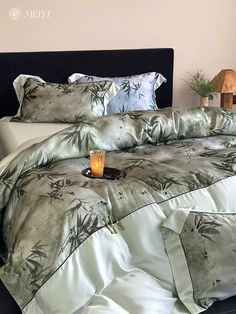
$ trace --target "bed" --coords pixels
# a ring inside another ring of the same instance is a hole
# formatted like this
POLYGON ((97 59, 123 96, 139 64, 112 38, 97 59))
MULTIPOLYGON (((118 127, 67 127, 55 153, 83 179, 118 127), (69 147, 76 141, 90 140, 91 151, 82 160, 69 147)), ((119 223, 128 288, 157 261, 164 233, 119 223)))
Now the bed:
MULTIPOLYGON (((26 123, 28 130, 36 128, 31 138, 24 138, 20 143, 15 130, 16 145, 0 163, 1 255, 4 262, 0 270, 0 277, 3 283, 0 292, 2 313, 97 313, 167 313, 200 313, 209 307, 208 314, 216 312, 211 306, 214 301, 224 300, 234 295, 235 284, 233 279, 235 246, 235 169, 236 114, 220 108, 196 108, 190 109, 172 108, 173 60, 173 49, 140 49, 136 50, 15 53, 1 53, 0 60, 2 66, 0 96, 5 105, 0 107, 0 117, 14 116, 19 106, 11 82, 20 74, 38 75, 47 82, 59 83, 56 88, 68 98, 75 89, 94 86, 111 91, 113 84, 108 80, 99 82, 62 85, 74 73, 85 73, 89 76, 110 77, 128 77, 154 71, 163 75, 167 81, 155 90, 158 109, 125 111, 125 103, 117 113, 99 116, 67 115, 66 123, 52 131, 44 130, 46 122, 40 122, 28 111, 23 118, 25 123, 16 118, 12 122, 1 121, 16 130, 26 123), (82 171, 90 166, 88 155, 94 149, 106 150, 106 167, 121 169, 125 175, 118 180, 84 177, 82 171), (18 302, 20 310, 10 295, 18 302), (36 135, 44 136, 40 140, 36 135), (222 269, 222 264, 228 266, 222 269)), ((29 79, 27 83, 27 95, 46 87, 50 90, 56 86, 29 79)), ((219 308, 229 309, 227 301, 216 303, 215 309, 220 313, 219 308)), ((60 112, 56 112, 55 119, 61 124, 60 112)), ((135 83, 133 89, 136 96, 140 87, 135 83)), ((41 117, 46 121, 51 116, 43 112, 41 117)), ((39 96, 32 95, 29 105, 39 96)))

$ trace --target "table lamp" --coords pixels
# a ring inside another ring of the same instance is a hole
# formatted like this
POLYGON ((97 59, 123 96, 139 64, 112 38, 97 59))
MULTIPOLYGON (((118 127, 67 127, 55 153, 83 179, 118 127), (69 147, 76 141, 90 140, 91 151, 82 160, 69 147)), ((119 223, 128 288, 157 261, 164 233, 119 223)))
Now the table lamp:
POLYGON ((215 91, 221 93, 221 107, 232 110, 233 100, 233 93, 236 92, 236 71, 235 71, 231 69, 223 69, 215 76, 211 82, 213 86, 215 91))

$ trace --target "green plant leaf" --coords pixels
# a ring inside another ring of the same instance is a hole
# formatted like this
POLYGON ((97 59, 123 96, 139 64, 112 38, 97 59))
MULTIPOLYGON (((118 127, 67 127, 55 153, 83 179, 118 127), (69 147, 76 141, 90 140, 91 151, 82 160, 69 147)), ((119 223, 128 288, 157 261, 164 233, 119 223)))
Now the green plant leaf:
POLYGON ((190 76, 189 80, 185 80, 185 82, 187 86, 190 90, 192 90, 198 94, 202 97, 207 97, 212 100, 215 93, 214 88, 210 81, 206 78, 204 73, 201 72, 203 71, 198 70, 196 73, 192 74, 193 73, 188 73, 189 77, 190 76))

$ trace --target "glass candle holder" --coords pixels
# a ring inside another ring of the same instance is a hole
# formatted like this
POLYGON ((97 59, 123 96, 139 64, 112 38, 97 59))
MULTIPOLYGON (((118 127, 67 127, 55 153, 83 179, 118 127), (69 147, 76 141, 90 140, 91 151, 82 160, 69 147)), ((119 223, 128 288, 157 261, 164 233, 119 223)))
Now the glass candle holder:
POLYGON ((104 170, 105 156, 106 152, 103 150, 94 150, 90 151, 90 162, 91 172, 92 176, 97 177, 102 177, 103 175, 104 170))

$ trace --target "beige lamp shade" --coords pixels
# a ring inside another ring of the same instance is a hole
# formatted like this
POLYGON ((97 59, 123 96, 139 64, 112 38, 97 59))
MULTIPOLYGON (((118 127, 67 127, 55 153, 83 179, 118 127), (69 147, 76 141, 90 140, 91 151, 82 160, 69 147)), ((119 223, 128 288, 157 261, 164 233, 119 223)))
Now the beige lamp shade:
POLYGON ((215 76, 211 82, 216 92, 223 93, 232 93, 236 92, 236 71, 235 71, 231 69, 223 69, 215 76))

